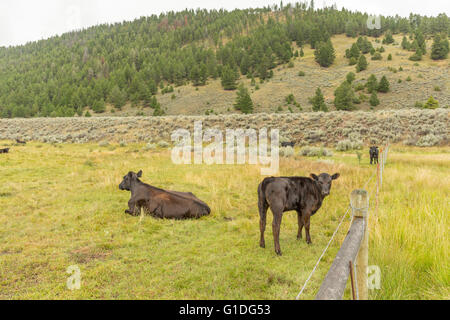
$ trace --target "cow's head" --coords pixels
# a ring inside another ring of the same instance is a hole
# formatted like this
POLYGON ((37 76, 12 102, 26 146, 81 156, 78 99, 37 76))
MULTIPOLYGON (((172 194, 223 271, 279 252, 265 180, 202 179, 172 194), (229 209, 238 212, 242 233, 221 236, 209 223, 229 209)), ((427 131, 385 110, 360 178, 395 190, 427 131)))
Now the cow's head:
POLYGON ((123 181, 120 183, 119 188, 120 190, 124 190, 131 191, 131 186, 133 181, 138 181, 138 179, 142 177, 142 170, 140 170, 137 174, 133 172, 129 172, 125 177, 124 175, 123 181))
POLYGON ((331 176, 327 173, 323 173, 318 176, 314 174, 309 175, 311 176, 311 177, 319 186, 320 187, 322 196, 328 196, 330 193, 332 182, 332 180, 335 180, 339 178, 340 174, 338 173, 335 174, 331 176))

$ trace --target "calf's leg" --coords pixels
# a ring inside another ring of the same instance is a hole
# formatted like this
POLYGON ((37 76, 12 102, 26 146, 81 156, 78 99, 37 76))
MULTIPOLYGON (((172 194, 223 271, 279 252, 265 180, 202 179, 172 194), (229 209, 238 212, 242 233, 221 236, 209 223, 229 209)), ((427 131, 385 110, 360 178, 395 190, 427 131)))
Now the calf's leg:
POLYGON ((297 238, 298 240, 302 239, 302 230, 304 225, 303 222, 302 215, 301 211, 297 211, 298 219, 298 233, 297 238))
POLYGON ((135 213, 136 201, 135 203, 134 199, 130 199, 128 203, 129 209, 125 210, 125 213, 132 215, 136 214, 135 213))
POLYGON ((274 243, 275 251, 277 255, 281 256, 282 254, 279 242, 280 229, 282 220, 282 216, 283 212, 281 209, 275 209, 275 211, 272 207, 274 217, 272 226, 274 239, 274 243))
POLYGON ((265 241, 264 236, 266 225, 266 219, 268 207, 268 205, 265 199, 259 199, 258 205, 259 209, 260 219, 260 246, 261 248, 265 248, 265 241))
POLYGON ((304 214, 303 219, 303 223, 305 227, 306 235, 306 240, 307 244, 312 244, 310 233, 310 212, 308 212, 304 214))

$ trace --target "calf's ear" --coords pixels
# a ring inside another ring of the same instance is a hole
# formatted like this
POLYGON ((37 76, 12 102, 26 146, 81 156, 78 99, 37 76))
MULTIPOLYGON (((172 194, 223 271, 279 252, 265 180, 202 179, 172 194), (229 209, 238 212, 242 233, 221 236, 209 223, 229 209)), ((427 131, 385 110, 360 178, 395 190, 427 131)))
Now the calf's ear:
POLYGON ((137 175, 138 178, 141 178, 143 173, 142 170, 140 170, 137 175))
POLYGON ((314 180, 318 181, 318 176, 314 174, 311 174, 310 177, 314 180))
POLYGON ((332 180, 335 180, 339 178, 341 176, 339 175, 341 174, 337 173, 332 176, 332 180))

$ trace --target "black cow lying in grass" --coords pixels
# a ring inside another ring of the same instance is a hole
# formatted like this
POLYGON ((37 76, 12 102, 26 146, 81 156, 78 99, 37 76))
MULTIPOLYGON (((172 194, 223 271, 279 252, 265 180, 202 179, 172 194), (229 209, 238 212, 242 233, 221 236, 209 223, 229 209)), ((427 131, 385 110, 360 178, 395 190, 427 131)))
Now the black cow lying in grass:
POLYGON ((290 146, 291 147, 295 147, 295 142, 282 142, 281 145, 282 147, 286 147, 290 146))
POLYGON ((139 180, 142 176, 142 170, 139 173, 129 172, 119 186, 119 190, 126 190, 131 191, 131 198, 128 203, 129 209, 124 212, 131 215, 139 215, 142 208, 147 213, 157 218, 166 219, 182 219, 199 218, 203 216, 209 215, 211 211, 207 204, 198 199, 194 194, 182 192, 163 190, 144 183, 139 180))
POLYGON ((9 153, 10 148, 6 148, 4 149, 0 149, 0 154, 4 154, 9 153))
POLYGON ((16 139, 16 143, 18 144, 22 144, 25 145, 26 143, 26 141, 18 139, 16 139))
POLYGON ((374 146, 372 147, 370 147, 370 152, 369 150, 370 158, 370 164, 378 164, 379 154, 379 152, 378 147, 374 146))
POLYGON ((323 173, 318 176, 311 174, 311 178, 303 177, 272 177, 264 179, 258 188, 258 204, 260 216, 260 230, 261 234, 260 243, 261 248, 265 248, 264 234, 266 225, 266 216, 268 208, 270 207, 274 217, 272 226, 275 246, 275 251, 278 255, 282 255, 279 242, 280 229, 283 212, 295 210, 298 216, 298 232, 297 239, 301 239, 303 226, 305 227, 306 233, 306 242, 311 245, 310 228, 310 217, 316 213, 320 208, 325 197, 329 195, 332 183, 332 180, 336 180, 341 175, 337 173, 332 176, 326 173, 323 173))

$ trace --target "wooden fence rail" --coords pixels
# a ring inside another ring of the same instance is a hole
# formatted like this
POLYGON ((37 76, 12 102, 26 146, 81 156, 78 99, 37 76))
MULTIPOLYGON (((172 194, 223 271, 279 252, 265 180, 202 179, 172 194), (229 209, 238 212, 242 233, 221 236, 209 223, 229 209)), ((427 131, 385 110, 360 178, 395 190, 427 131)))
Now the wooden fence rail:
MULTIPOLYGON (((368 300, 368 291, 367 274, 368 266, 369 218, 368 214, 369 204, 369 193, 365 190, 354 190, 350 197, 353 219, 350 229, 323 282, 316 296, 316 300, 342 300, 350 274, 354 271, 350 269, 349 265, 356 265, 356 293, 353 292, 358 300, 368 300)), ((387 159, 389 144, 380 151, 380 162, 377 168, 376 201, 376 210, 378 210, 378 196, 382 183, 382 178, 384 169, 387 159)))
POLYGON ((355 262, 362 242, 364 238, 364 232, 365 228, 364 218, 355 218, 350 228, 349 232, 342 245, 331 267, 322 284, 316 297, 316 300, 338 300, 342 299, 347 283, 350 274, 349 261, 355 262))

